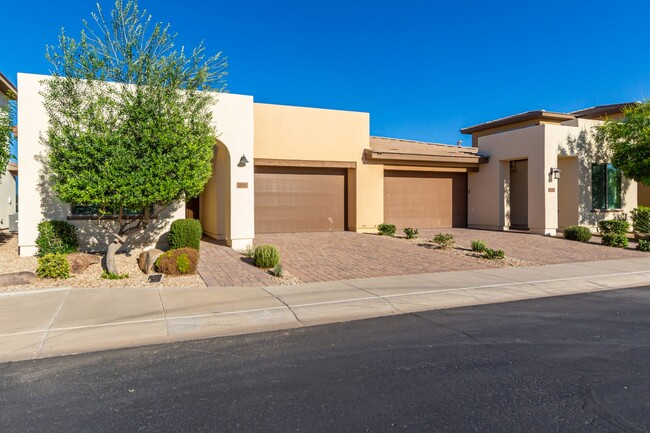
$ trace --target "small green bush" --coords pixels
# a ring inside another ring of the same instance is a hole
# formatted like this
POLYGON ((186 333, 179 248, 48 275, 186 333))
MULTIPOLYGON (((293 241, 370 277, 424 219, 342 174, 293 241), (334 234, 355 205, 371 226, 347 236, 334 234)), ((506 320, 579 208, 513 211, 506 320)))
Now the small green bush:
POLYGON ((629 230, 629 223, 625 220, 619 220, 615 219, 613 220, 605 220, 598 223, 599 232, 604 235, 609 234, 617 234, 622 235, 626 234, 629 230))
POLYGON ((608 234, 603 234, 601 239, 601 243, 605 245, 620 248, 624 248, 628 246, 628 240, 626 234, 612 233, 606 233, 608 234))
POLYGON ((38 258, 38 265, 36 273, 38 277, 43 278, 62 279, 66 279, 70 277, 70 266, 66 254, 58 253, 50 253, 38 258))
POLYGON ((650 233, 650 207, 640 206, 631 211, 631 216, 632 220, 633 228, 635 232, 644 233, 650 233))
POLYGON ((502 250, 495 250, 488 248, 487 247, 484 251, 484 257, 487 259, 491 260, 500 259, 504 259, 505 257, 505 252, 502 250))
POLYGON ((636 249, 643 252, 650 252, 650 241, 639 239, 637 242, 637 244, 636 249))
POLYGON ((255 248, 254 255, 255 266, 262 268, 273 268, 277 266, 280 261, 280 255, 276 247, 272 245, 261 245, 255 248))
POLYGON ((390 236, 394 236, 396 231, 396 226, 393 224, 382 223, 377 226, 378 231, 379 235, 390 236))
POLYGON ((281 264, 279 264, 277 265, 269 271, 273 276, 280 278, 283 276, 283 268, 281 264))
POLYGON ((452 234, 446 233, 438 233, 438 234, 434 236, 433 241, 439 248, 444 249, 448 249, 453 247, 455 242, 454 237, 452 234))
POLYGON ((481 240, 473 240, 471 243, 471 247, 472 251, 477 252, 484 252, 487 248, 487 246, 485 242, 481 240))
POLYGON ((101 278, 111 280, 116 280, 125 279, 129 277, 129 273, 119 274, 115 274, 105 271, 103 271, 101 277, 101 278))
POLYGON ((569 226, 564 231, 564 236, 566 239, 578 241, 582 242, 586 242, 590 240, 592 236, 591 230, 587 227, 581 226, 569 226))
POLYGON ((418 229, 408 227, 403 229, 403 231, 406 236, 407 239, 412 239, 417 238, 418 233, 418 229))
POLYGON ((41 257, 47 254, 66 254, 78 251, 78 240, 75 226, 64 221, 53 220, 51 221, 44 221, 38 224, 37 228, 38 232, 36 243, 38 250, 37 255, 41 257))
POLYGON ((181 219, 173 222, 171 225, 168 238, 170 249, 191 248, 198 251, 200 248, 200 243, 202 236, 202 228, 199 220, 193 219, 181 219))
POLYGON ((195 274, 199 259, 199 251, 191 248, 181 248, 179 249, 173 249, 166 252, 159 256, 156 262, 155 266, 158 271, 168 275, 195 274))

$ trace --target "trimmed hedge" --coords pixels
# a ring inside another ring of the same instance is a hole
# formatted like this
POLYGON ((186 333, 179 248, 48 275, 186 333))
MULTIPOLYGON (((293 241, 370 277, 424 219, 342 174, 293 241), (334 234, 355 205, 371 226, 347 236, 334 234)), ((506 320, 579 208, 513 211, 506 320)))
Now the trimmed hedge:
POLYGON ((626 220, 605 220, 598 223, 599 232, 603 234, 625 234, 629 231, 630 225, 626 220))
POLYGON ((199 251, 192 248, 180 248, 170 250, 160 255, 155 264, 157 270, 162 273, 169 275, 194 274, 197 268, 199 257, 199 251))
POLYGON ((66 279, 70 277, 70 266, 66 254, 60 253, 50 253, 38 258, 38 266, 36 272, 37 276, 41 278, 66 279))
POLYGON ((53 220, 51 221, 44 221, 38 224, 37 228, 38 232, 36 243, 38 250, 37 255, 42 257, 48 254, 65 254, 77 252, 79 245, 77 235, 77 230, 75 226, 64 221, 53 220))
POLYGON ((581 226, 569 226, 564 231, 564 236, 566 239, 573 240, 581 242, 586 242, 590 240, 592 236, 591 230, 587 227, 581 226))
POLYGON ((624 248, 628 246, 628 240, 626 234, 614 233, 606 233, 608 234, 603 234, 601 240, 602 244, 613 247, 624 248))
POLYGON ((650 233, 650 207, 640 206, 631 211, 631 216, 633 224, 633 228, 635 232, 644 233, 650 233))
POLYGON ((280 256, 279 252, 275 246, 271 245, 261 245, 255 248, 253 258, 256 266, 260 268, 275 268, 280 262, 280 256))
POLYGON ((195 219, 181 219, 173 222, 171 225, 168 238, 170 249, 191 248, 198 251, 200 248, 200 243, 202 236, 202 230, 200 221, 195 219))
POLYGON ((382 223, 377 226, 378 231, 379 235, 392 236, 394 236, 396 231, 396 226, 393 224, 382 223))
POLYGON ((637 242, 637 244, 636 249, 643 252, 650 252, 650 241, 639 239, 637 242))

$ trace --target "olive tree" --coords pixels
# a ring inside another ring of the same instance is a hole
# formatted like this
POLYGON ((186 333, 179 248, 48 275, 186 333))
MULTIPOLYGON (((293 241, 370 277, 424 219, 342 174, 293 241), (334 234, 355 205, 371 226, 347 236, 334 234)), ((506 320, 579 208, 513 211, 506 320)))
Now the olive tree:
POLYGON ((5 95, 7 102, 3 105, 0 104, 0 178, 5 171, 6 171, 7 165, 11 157, 11 146, 13 139, 13 130, 15 119, 15 104, 11 101, 15 96, 10 92, 5 95))
POLYGON ((109 244, 106 259, 108 273, 119 274, 114 258, 116 252, 134 232, 144 230, 151 221, 151 212, 197 196, 211 176, 211 162, 217 133, 212 123, 211 108, 219 91, 223 91, 226 64, 220 53, 208 58, 202 44, 190 52, 176 48, 169 24, 151 23, 152 17, 145 11, 140 11, 136 0, 117 0, 108 18, 98 4, 90 22, 83 20, 84 27, 78 39, 68 37, 63 29, 56 46, 47 46, 46 56, 53 66, 52 77, 42 81, 42 94, 50 123, 45 138, 47 148, 46 159, 52 191, 62 202, 93 207, 99 215, 100 224, 113 242, 109 244))

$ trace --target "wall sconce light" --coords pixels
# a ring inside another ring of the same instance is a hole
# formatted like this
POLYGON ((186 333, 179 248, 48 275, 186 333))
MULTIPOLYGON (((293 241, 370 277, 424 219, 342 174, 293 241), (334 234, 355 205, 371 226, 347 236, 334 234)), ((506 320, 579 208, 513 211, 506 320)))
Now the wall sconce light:
POLYGON ((551 167, 549 173, 549 180, 556 179, 560 179, 561 177, 561 171, 560 169, 551 167))
POLYGON ((239 164, 238 162, 238 167, 242 167, 246 166, 249 162, 245 155, 246 154, 243 154, 240 159, 239 164))

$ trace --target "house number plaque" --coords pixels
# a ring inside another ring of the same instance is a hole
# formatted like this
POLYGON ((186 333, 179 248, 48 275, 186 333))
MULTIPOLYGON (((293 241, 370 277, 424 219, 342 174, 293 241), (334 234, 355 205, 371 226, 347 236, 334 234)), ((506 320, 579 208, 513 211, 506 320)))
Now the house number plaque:
POLYGON ((237 182, 236 187, 237 185, 237 188, 247 189, 248 187, 248 182, 237 182))

